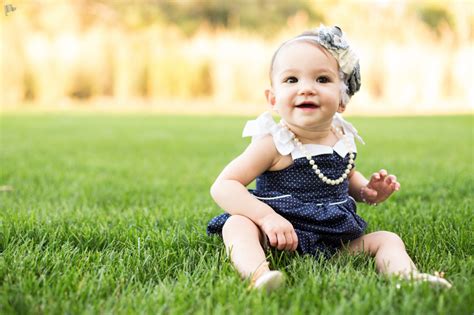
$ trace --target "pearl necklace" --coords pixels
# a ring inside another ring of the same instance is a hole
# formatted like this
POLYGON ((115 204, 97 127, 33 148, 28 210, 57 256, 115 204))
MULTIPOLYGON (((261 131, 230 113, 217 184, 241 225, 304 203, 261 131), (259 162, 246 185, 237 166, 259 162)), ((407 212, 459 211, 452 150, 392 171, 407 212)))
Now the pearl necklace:
POLYGON ((295 144, 299 149, 306 157, 315 174, 325 183, 329 185, 338 185, 342 183, 348 176, 354 164, 354 160, 355 156, 353 152, 352 147, 348 139, 348 136, 343 134, 342 130, 331 127, 331 129, 335 134, 339 134, 339 138, 342 138, 347 149, 349 153, 349 161, 345 170, 343 174, 339 178, 335 179, 331 179, 322 173, 310 154, 306 150, 300 140, 296 136, 288 127, 283 120, 280 123, 285 130, 287 130, 291 133, 292 139, 295 144))

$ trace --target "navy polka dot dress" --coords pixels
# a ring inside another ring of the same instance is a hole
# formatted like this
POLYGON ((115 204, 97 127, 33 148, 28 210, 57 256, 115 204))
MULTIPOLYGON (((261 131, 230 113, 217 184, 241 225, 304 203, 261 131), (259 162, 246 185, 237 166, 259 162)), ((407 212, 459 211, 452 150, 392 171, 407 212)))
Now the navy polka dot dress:
MULTIPOLYGON (((328 185, 320 180, 311 168, 306 157, 295 158, 293 164, 287 168, 279 171, 268 171, 256 178, 256 190, 249 190, 256 198, 272 207, 275 211, 292 223, 299 240, 297 249, 300 253, 318 256, 322 254, 328 257, 334 254, 343 243, 358 238, 363 234, 367 224, 363 219, 356 214, 356 202, 348 195, 348 178, 338 185, 328 185)), ((346 168, 349 160, 348 153, 342 157, 334 150, 332 153, 313 155, 313 158, 320 169, 328 178, 339 178, 346 168)), ((230 216, 227 212, 211 219, 207 227, 207 233, 221 235, 223 225, 230 216)))

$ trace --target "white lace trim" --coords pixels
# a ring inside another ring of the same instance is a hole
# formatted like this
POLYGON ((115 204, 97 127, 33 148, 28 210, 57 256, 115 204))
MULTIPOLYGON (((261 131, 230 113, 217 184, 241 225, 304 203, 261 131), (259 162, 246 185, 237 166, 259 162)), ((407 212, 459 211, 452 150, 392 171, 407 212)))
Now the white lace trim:
MULTIPOLYGON (((344 158, 349 152, 344 143, 343 139, 340 139, 333 147, 324 145, 314 144, 303 144, 306 151, 312 156, 327 154, 333 154, 335 151, 340 157, 344 158)), ((294 147, 296 148, 291 152, 292 159, 294 160, 298 158, 306 157, 305 153, 303 153, 298 147, 294 147)), ((354 137, 351 135, 348 136, 350 137, 349 142, 352 147, 352 152, 357 152, 356 146, 354 141, 354 137)))
POLYGON ((292 135, 290 131, 285 129, 279 124, 275 122, 270 112, 265 112, 254 120, 248 121, 244 128, 242 136, 245 137, 251 136, 253 141, 262 137, 268 134, 272 134, 276 148, 280 154, 284 155, 288 155, 294 150, 295 146, 292 140, 292 135))
MULTIPOLYGON (((248 121, 245 126, 242 135, 244 137, 252 136, 252 142, 266 135, 271 134, 277 150, 283 156, 291 154, 293 159, 305 156, 295 145, 292 140, 292 133, 275 122, 270 112, 263 112, 257 119, 248 121)), ((335 151, 337 153, 342 157, 345 157, 348 151, 341 138, 333 147, 315 144, 308 144, 304 145, 306 150, 312 155, 331 154, 335 151)), ((340 114, 336 113, 333 119, 333 126, 336 128, 342 128, 346 136, 350 137, 349 141, 353 147, 353 152, 357 152, 356 149, 354 138, 358 139, 361 143, 365 144, 362 139, 358 134, 356 129, 348 122, 344 120, 340 114)))

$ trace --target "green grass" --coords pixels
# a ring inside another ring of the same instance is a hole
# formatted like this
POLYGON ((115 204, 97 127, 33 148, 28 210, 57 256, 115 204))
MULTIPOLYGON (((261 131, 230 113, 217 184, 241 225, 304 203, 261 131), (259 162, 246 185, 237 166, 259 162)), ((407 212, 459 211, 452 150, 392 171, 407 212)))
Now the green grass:
POLYGON ((206 221, 222 211, 213 203, 208 193, 210 185, 226 163, 244 149, 249 140, 239 138, 246 118, 78 115, 24 115, 4 114, 1 118, 0 185, 11 185, 14 191, 0 191, 0 313, 82 313, 259 314, 472 314, 474 310, 473 207, 473 117, 379 118, 352 118, 368 145, 359 147, 358 169, 367 175, 383 167, 396 174, 402 185, 402 190, 387 202, 377 207, 359 205, 359 212, 369 223, 369 231, 386 230, 398 233, 405 241, 407 249, 420 269, 429 272, 443 270, 455 286, 450 290, 433 289, 426 285, 413 286, 403 282, 397 290, 397 280, 377 276, 372 258, 340 256, 327 261, 274 252, 270 253, 273 266, 287 272, 288 286, 269 295, 247 291, 225 256, 221 240, 205 236, 206 221))

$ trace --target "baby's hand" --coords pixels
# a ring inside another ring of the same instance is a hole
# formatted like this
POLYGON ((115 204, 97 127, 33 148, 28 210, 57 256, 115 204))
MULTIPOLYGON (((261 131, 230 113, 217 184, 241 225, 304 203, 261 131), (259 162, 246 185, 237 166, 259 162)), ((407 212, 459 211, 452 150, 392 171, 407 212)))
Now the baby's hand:
POLYGON ((260 221, 260 226, 264 233, 268 236, 271 246, 275 247, 279 250, 285 250, 292 251, 296 250, 298 243, 298 239, 293 227, 291 223, 280 215, 274 212, 263 217, 260 221))
POLYGON ((382 202, 388 198, 392 193, 400 189, 400 184, 396 181, 396 176, 392 175, 388 175, 386 170, 383 169, 378 172, 374 173, 371 177, 367 186, 363 187, 360 192, 362 200, 370 204, 376 204, 382 202))

